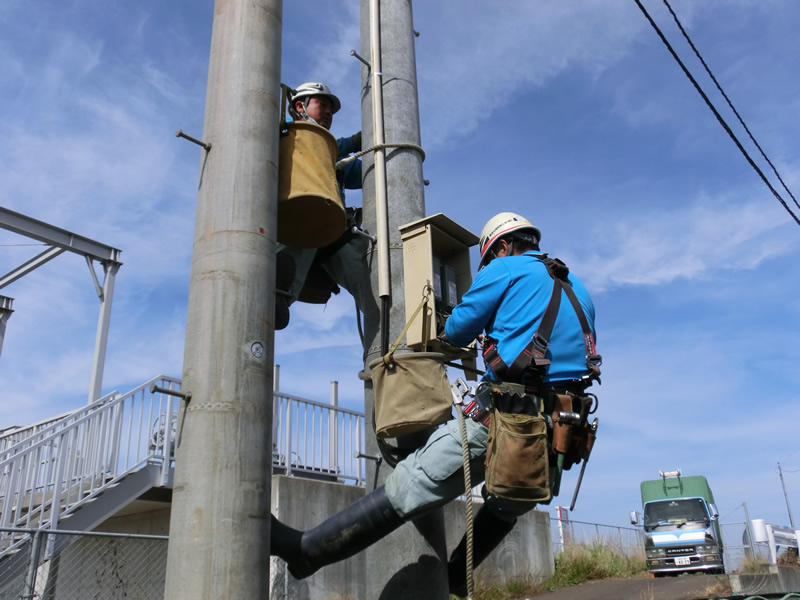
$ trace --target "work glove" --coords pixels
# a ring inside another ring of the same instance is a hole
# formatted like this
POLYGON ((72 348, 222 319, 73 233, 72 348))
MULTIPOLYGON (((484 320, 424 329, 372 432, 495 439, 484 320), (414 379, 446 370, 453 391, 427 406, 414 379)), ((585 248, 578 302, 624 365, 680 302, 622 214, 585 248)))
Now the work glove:
POLYGON ((353 134, 351 138, 354 146, 354 152, 358 152, 362 150, 362 132, 360 131, 355 134, 353 134))

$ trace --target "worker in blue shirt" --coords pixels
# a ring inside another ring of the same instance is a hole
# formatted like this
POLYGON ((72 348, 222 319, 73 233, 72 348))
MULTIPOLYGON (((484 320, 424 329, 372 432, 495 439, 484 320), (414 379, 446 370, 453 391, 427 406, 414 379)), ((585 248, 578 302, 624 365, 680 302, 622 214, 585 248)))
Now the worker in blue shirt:
MULTIPOLYGON (((445 323, 444 338, 461 347, 479 337, 485 346, 499 349, 491 356, 495 369, 487 368, 484 380, 513 382, 506 378, 508 370, 496 365, 513 365, 553 312, 556 317, 542 356, 550 365, 539 369, 526 365, 512 381, 526 394, 521 399, 537 403, 550 392, 582 393, 596 373, 589 356, 594 357, 594 306, 584 287, 575 276, 562 273, 582 309, 584 324, 571 307, 572 300, 564 300, 563 310, 547 311, 555 290, 565 296, 571 295, 557 287, 544 262, 548 258, 539 251, 540 231, 526 219, 513 213, 500 213, 488 221, 480 236, 480 269, 473 283, 445 323)), ((464 494, 462 441, 457 420, 451 420, 432 433, 423 446, 398 463, 383 485, 317 526, 305 532, 292 529, 272 517, 272 552, 287 561, 290 572, 297 578, 307 577, 322 567, 353 555, 395 530, 401 524, 464 494)), ((535 507, 536 501, 511 500, 488 494, 484 488, 484 502, 473 523, 473 566, 478 566, 512 529, 518 517, 535 507)), ((466 419, 466 426, 473 485, 484 480, 489 431, 483 421, 466 419)), ((450 593, 466 595, 466 538, 452 552, 448 566, 450 593)))

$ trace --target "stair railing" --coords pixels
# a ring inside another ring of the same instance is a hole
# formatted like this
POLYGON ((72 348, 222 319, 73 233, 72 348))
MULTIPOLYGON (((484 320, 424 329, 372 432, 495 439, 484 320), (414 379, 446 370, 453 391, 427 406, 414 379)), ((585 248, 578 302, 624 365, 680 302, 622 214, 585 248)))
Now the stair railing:
POLYGON ((150 386, 155 384, 158 388, 177 391, 181 385, 178 379, 159 376, 124 394, 114 392, 58 420, 5 449, 0 460, 0 527, 43 528, 57 528, 59 518, 75 510, 93 498, 103 486, 109 485, 148 464, 161 465, 161 485, 167 485, 174 460, 178 398, 158 391, 150 392, 150 386))

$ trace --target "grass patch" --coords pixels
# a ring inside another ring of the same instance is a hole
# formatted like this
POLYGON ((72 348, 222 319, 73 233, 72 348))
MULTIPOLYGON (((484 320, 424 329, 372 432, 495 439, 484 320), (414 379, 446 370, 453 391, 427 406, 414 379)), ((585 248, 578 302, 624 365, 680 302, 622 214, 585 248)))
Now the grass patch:
POLYGON ((763 574, 769 572, 769 562, 763 558, 755 557, 748 555, 744 559, 738 571, 739 573, 748 574, 763 574))
POLYGON ((555 557, 555 574, 545 582, 547 589, 551 591, 566 586, 575 585, 589 581, 613 578, 628 578, 642 575, 647 572, 646 561, 643 556, 631 556, 614 547, 601 542, 595 542, 590 545, 576 544, 568 546, 555 557))
MULTIPOLYGON (((614 578, 628 578, 639 577, 647 573, 646 561, 643 555, 632 556, 613 546, 598 541, 591 544, 571 544, 556 556, 554 575, 544 579, 533 575, 527 578, 513 580, 502 587, 489 587, 476 580, 474 600, 512 600, 590 581, 614 578)), ((451 596, 451 600, 456 600, 457 596, 451 596)))

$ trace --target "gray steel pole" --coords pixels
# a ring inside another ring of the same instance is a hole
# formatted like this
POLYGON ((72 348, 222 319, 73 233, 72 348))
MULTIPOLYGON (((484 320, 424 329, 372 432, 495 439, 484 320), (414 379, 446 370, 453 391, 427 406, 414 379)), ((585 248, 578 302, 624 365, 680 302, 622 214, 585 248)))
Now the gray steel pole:
POLYGON ((745 515, 746 523, 746 530, 748 537, 748 543, 751 557, 755 557, 755 545, 754 534, 749 514, 748 508, 746 502, 743 502, 743 506, 745 515))
POLYGON ((0 354, 2 354, 2 350, 5 332, 7 323, 12 313, 14 312, 12 308, 13 300, 12 298, 0 295, 0 354))
POLYGON ((274 294, 282 0, 215 0, 203 139, 213 147, 202 152, 188 310, 182 390, 193 394, 188 406, 182 406, 180 444, 177 448, 165 598, 192 600, 218 600, 222 598, 266 598, 269 594, 269 546, 274 294))
MULTIPOLYGON (((370 598, 391 598, 395 600, 443 599, 448 597, 445 563, 441 560, 446 553, 443 512, 439 509, 420 519, 416 520, 367 550, 366 596, 370 598)), ((380 34, 384 133, 386 143, 409 143, 421 145, 412 10, 410 0, 361 0, 361 55, 370 57, 370 6, 379 5, 381 30, 380 34)), ((391 299, 388 320, 388 335, 382 336, 393 341, 402 330, 406 322, 401 243, 398 227, 425 216, 424 193, 421 155, 412 149, 386 149, 386 180, 388 192, 388 226, 390 247, 391 299)), ((362 195, 365 227, 371 232, 379 232, 376 214, 376 180, 372 155, 366 155, 364 162, 364 187, 362 195)), ((365 149, 374 142, 370 72, 362 68, 362 126, 365 149)), ((366 351, 364 360, 367 364, 381 355, 380 332, 374 326, 365 329, 366 351)), ((367 491, 383 482, 391 470, 386 464, 367 461, 367 491)), ((377 256, 372 252, 372 289, 376 300, 380 303, 377 256)), ((365 413, 370 424, 374 399, 370 381, 365 386, 365 413)), ((368 427, 365 443, 368 454, 379 454, 374 432, 368 427)), ((399 352, 408 351, 401 346, 399 352)))
MULTIPOLYGON (((90 382, 88 402, 90 404, 101 397, 104 368, 106 356, 112 305, 116 274, 122 264, 113 260, 103 263, 104 277, 103 287, 99 291, 100 307, 90 382)), ((91 261, 87 256, 87 262, 93 275, 94 273, 91 261)))
POLYGON ((779 474, 788 512, 790 525, 793 529, 795 527, 794 523, 788 495, 784 482, 782 471, 780 464, 781 463, 777 463, 779 474))

